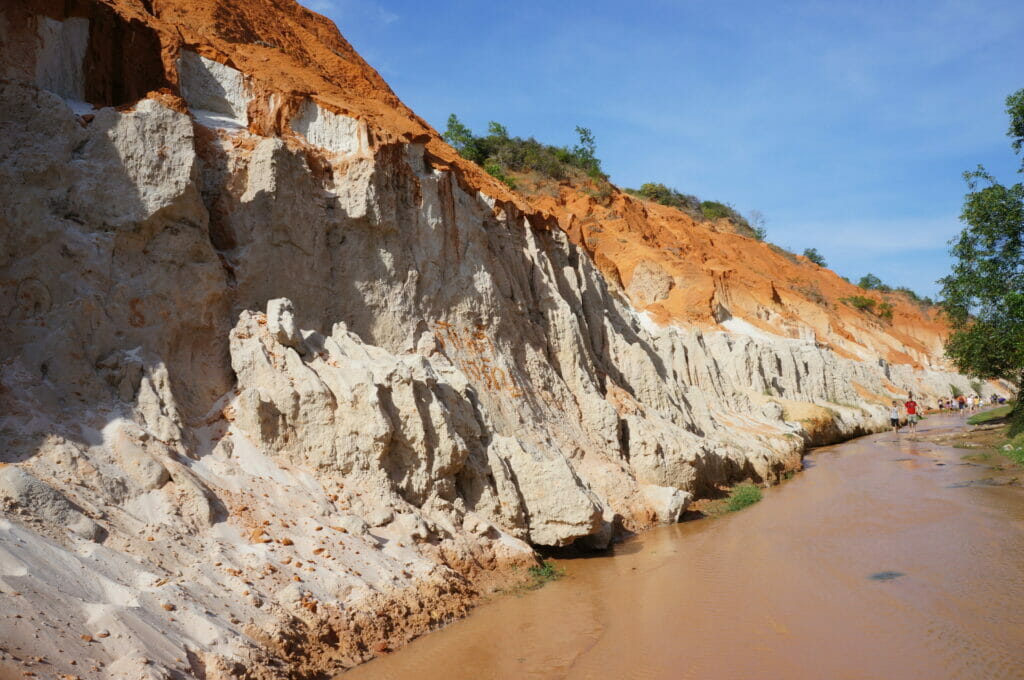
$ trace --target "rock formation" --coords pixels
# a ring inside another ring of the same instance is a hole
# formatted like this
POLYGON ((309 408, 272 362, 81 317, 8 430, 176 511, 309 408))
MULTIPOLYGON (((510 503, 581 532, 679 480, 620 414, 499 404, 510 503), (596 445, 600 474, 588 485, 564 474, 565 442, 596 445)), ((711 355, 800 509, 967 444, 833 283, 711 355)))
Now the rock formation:
MULTIPOLYGON (((746 477, 767 485, 799 466, 805 446, 882 428, 885 400, 911 390, 922 398, 970 387, 968 379, 942 369, 940 325, 907 308, 890 327, 795 298, 757 242, 716 232, 617 193, 628 228, 576 193, 541 206, 512 192, 459 156, 399 101, 326 20, 288 1, 15 0, 0 14, 0 180, 3 184, 0 333, 0 672, 104 678, 301 678, 349 667, 462 614, 512 566, 533 564, 533 546, 605 547, 616 536, 678 519, 692 498, 746 477), (618 253, 592 241, 580 222, 588 217, 621 227, 629 244, 618 253), (720 266, 719 257, 757 252, 759 265, 747 273, 720 266), (671 262, 647 252, 660 237, 684 244, 671 262)), ((831 274, 792 262, 804 279, 830 290, 843 285, 831 274)))

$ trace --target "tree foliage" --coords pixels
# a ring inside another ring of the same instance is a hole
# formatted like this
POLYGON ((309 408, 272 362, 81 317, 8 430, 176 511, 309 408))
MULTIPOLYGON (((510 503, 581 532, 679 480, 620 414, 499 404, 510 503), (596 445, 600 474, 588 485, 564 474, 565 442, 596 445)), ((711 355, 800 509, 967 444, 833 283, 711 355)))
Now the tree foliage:
POLYGON ((970 191, 966 196, 961 220, 968 226, 951 242, 951 253, 956 259, 951 274, 941 280, 944 307, 954 329, 947 344, 947 352, 961 370, 985 378, 1011 378, 1019 380, 1024 369, 1024 185, 1003 186, 981 168, 965 174, 970 191))
POLYGON ((748 221, 755 238, 760 241, 764 241, 767 237, 767 232, 766 227, 767 221, 763 213, 759 210, 751 210, 749 214, 748 221))
MULTIPOLYGON (((955 262, 951 273, 941 280, 944 308, 954 329, 947 342, 947 353, 962 371, 983 378, 1005 378, 1024 385, 1024 184, 1002 185, 980 165, 977 170, 964 173, 969 190, 965 197, 961 219, 966 227, 950 243, 955 262)), ((1024 88, 1009 97, 1006 102, 1011 121, 1009 132, 1013 148, 1019 153, 1024 143, 1024 88)))
MULTIPOLYGON (((1006 100, 1007 112, 1010 118, 1010 125, 1007 134, 1011 139, 1011 147, 1019 154, 1024 146, 1024 89, 1021 89, 1009 96, 1006 100)), ((1024 159, 1022 159, 1022 166, 1021 171, 1024 172, 1024 159)))
POLYGON ((448 143, 461 153, 473 140, 472 131, 457 118, 456 114, 453 113, 448 117, 446 130, 443 136, 448 143))
POLYGON ((815 248, 808 248, 803 251, 803 256, 812 262, 822 267, 826 267, 827 263, 823 255, 815 248))
POLYGON ((883 292, 888 292, 892 290, 890 286, 886 285, 881 279, 872 273, 868 273, 861 278, 858 282, 858 287, 867 290, 877 290, 883 292))

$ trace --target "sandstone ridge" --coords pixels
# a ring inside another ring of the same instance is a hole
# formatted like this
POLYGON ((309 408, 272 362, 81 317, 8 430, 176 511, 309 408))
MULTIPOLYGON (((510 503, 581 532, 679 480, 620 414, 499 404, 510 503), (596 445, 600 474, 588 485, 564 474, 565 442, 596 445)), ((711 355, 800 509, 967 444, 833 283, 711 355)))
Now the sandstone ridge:
MULTIPOLYGON (((535 563, 535 546, 602 548, 617 536, 679 519, 691 500, 744 478, 770 485, 799 466, 805 446, 876 430, 885 423, 884 400, 912 391, 922 399, 972 385, 942 366, 935 326, 916 333, 908 311, 894 329, 871 325, 869 340, 840 348, 834 339, 863 323, 848 320, 833 333, 782 293, 761 324, 683 316, 687 270, 696 282, 709 260, 638 263, 639 244, 618 254, 587 243, 579 222, 604 210, 567 194, 547 207, 522 197, 463 160, 401 102, 326 20, 286 0, 8 2, 0 17, 0 179, 9 190, 2 211, 0 366, 0 678, 23 672, 89 678, 312 678, 350 667, 465 613, 477 598, 535 563)), ((631 223, 706 252, 745 245, 668 214, 631 223)), ((760 306, 731 303, 740 287, 720 286, 715 305, 737 311, 760 306)))

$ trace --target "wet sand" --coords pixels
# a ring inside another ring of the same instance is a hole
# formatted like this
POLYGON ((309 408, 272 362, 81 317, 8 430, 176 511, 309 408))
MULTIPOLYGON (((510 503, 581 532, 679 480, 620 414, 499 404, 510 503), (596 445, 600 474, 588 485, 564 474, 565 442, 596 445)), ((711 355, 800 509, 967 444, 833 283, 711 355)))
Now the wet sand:
MULTIPOLYGON (((861 679, 1024 678, 1024 488, 969 483, 991 477, 991 469, 964 463, 963 456, 972 452, 909 439, 907 433, 875 435, 815 451, 804 460, 808 469, 780 487, 767 490, 763 501, 736 514, 658 529, 617 546, 611 556, 557 561, 568 572, 566 578, 525 595, 501 597, 477 609, 470 617, 343 675, 346 680, 538 678, 725 679, 861 679)), ((928 431, 960 426, 963 421, 955 416, 933 417, 921 424, 928 431)))

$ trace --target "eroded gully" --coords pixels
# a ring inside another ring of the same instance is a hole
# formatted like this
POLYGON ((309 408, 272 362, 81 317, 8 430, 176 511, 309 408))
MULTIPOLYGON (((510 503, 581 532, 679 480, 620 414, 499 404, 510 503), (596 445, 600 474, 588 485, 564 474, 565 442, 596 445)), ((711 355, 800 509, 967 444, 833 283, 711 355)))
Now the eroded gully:
MULTIPOLYGON (((992 469, 965 463, 962 450, 913 440, 906 433, 874 435, 814 451, 804 460, 808 469, 780 487, 768 490, 760 504, 720 519, 689 522, 652 531, 615 547, 613 555, 557 562, 567 573, 565 579, 524 595, 501 597, 477 609, 470 617, 344 675, 345 680, 536 678, 782 678, 904 678, 1024 678, 1024 488, 977 483, 992 476, 992 469)), ((963 426, 958 417, 930 417, 921 429, 938 430, 963 426)))

